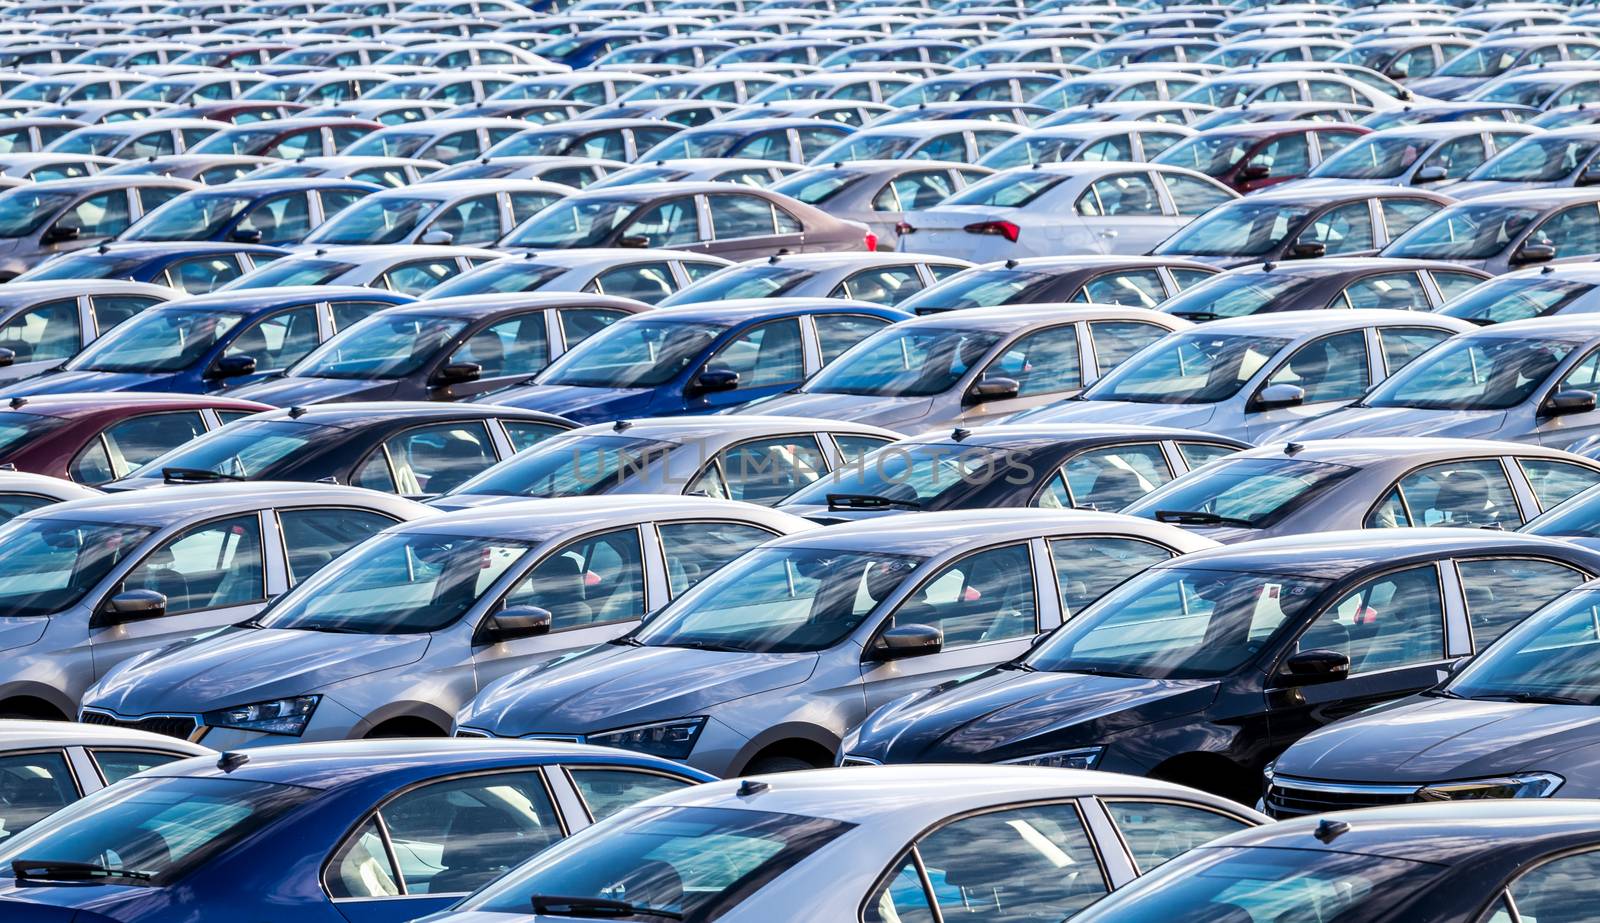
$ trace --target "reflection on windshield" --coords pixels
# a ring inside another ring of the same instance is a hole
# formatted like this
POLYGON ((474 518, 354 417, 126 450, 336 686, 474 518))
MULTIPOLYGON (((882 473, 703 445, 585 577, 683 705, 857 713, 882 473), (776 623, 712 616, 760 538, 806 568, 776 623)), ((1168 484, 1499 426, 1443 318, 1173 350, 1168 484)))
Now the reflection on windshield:
POLYGON ((1451 206, 1420 222, 1383 252, 1385 256, 1424 259, 1487 259, 1501 252, 1541 215, 1539 209, 1487 204, 1478 205, 1466 204, 1451 206))
POLYGON ((804 269, 761 263, 724 270, 658 302, 658 307, 662 307, 732 299, 771 297, 779 297, 801 282, 812 277, 814 272, 804 269))
POLYGON ((1357 469, 1345 466, 1283 458, 1225 458, 1161 487, 1123 509, 1123 513, 1149 519, 1200 525, 1235 525, 1253 528, 1268 527, 1357 469))
POLYGON ((1590 706, 1600 705, 1600 591, 1578 590, 1558 598, 1522 621, 1474 660, 1446 686, 1449 692, 1463 698, 1554 703, 1590 706))
POLYGON ((1518 142, 1471 174, 1467 179, 1525 182, 1553 182, 1564 178, 1586 162, 1600 145, 1600 141, 1588 138, 1527 138, 1518 142))
POLYGON ((357 268, 357 264, 325 259, 290 259, 277 260, 243 277, 226 287, 230 290, 268 288, 283 286, 304 286, 328 284, 350 270, 357 268))
POLYGON ((698 360, 703 351, 718 337, 724 328, 698 321, 690 322, 629 319, 612 325, 590 337, 558 359, 537 380, 537 384, 616 388, 646 388, 664 385, 698 360))
POLYGON ((1206 214, 1176 233, 1156 250, 1156 254, 1256 256, 1269 252, 1286 238, 1315 210, 1315 206, 1284 203, 1253 202, 1247 200, 1222 206, 1206 214))
POLYGON ((125 234, 123 239, 142 241, 173 241, 204 240, 216 237, 225 225, 243 212, 251 203, 252 197, 225 194, 191 195, 178 197, 140 221, 125 234))
POLYGON ((1029 300, 1022 294, 1055 278, 1051 272, 979 268, 964 271, 901 302, 899 308, 919 314, 926 314, 941 310, 996 306, 1011 303, 1025 303, 1029 300))
POLYGON ((87 370, 111 372, 162 372, 182 370, 192 365, 205 355, 217 342, 242 321, 244 315, 210 309, 187 309, 166 307, 146 311, 119 325, 84 349, 65 366, 69 370, 87 370))
POLYGON ((925 397, 943 393, 956 385, 973 365, 980 361, 1002 337, 1000 332, 942 327, 896 329, 891 327, 867 338, 845 355, 819 372, 803 389, 808 393, 827 393, 903 397, 925 397))
POLYGON ((421 315, 408 313, 395 316, 374 315, 363 320, 316 349, 291 370, 292 376, 350 379, 384 379, 399 378, 417 371, 435 354, 467 326, 467 318, 421 315))
POLYGON ((1508 336, 1477 335, 1448 341, 1426 353, 1373 390, 1361 404, 1373 407, 1403 407, 1446 410, 1492 410, 1512 408, 1527 399, 1575 346, 1566 340, 1508 336))
POLYGON ((1215 403, 1232 397, 1278 352, 1288 345, 1289 339, 1252 335, 1191 332, 1176 335, 1139 353, 1088 389, 1082 396, 1088 400, 1108 400, 1171 404, 1215 403))
POLYGON ((829 495, 839 495, 880 498, 906 507, 925 511, 949 508, 978 489, 1001 477, 1019 475, 1011 467, 1014 462, 1013 451, 1002 448, 962 445, 958 443, 898 443, 886 450, 867 455, 859 464, 848 464, 786 498, 785 503, 801 505, 829 505, 829 495))
POLYGON ((672 444, 643 439, 596 435, 552 437, 486 470, 465 482, 449 494, 542 497, 563 497, 599 494, 613 486, 627 473, 640 473, 662 477, 660 467, 672 444))
POLYGON ((612 232, 623 225, 640 205, 634 198, 590 198, 574 202, 559 202, 539 213, 512 233, 504 242, 505 246, 537 248, 568 248, 597 246, 608 238, 612 232))
POLYGON ((317 439, 337 435, 336 429, 297 422, 241 420, 199 437, 155 459, 132 473, 129 477, 161 477, 165 468, 177 468, 215 472, 225 477, 247 479, 258 478, 279 461, 305 448, 317 439))
POLYGON ((1235 271, 1217 275, 1177 295, 1160 305, 1160 310, 1191 320, 1208 320, 1249 315, 1274 310, 1275 306, 1285 303, 1287 297, 1312 285, 1317 280, 1313 276, 1279 272, 1275 273, 1265 272, 1246 273, 1235 271))
POLYGON ((340 212, 307 238, 307 243, 349 245, 391 244, 401 242, 441 206, 442 201, 430 199, 402 199, 375 195, 340 212))
POLYGON ((71 521, 55 518, 17 519, 0 529, 0 610, 9 616, 43 616, 72 607, 155 530, 144 526, 71 521))
POLYGON ((1481 323, 1502 323, 1554 314, 1595 289, 1595 284, 1578 280, 1541 277, 1503 276, 1477 286, 1440 308, 1438 313, 1481 323))
POLYGON ((500 260, 443 282, 428 293, 429 300, 475 294, 533 292, 568 271, 568 267, 552 266, 520 260, 500 260))

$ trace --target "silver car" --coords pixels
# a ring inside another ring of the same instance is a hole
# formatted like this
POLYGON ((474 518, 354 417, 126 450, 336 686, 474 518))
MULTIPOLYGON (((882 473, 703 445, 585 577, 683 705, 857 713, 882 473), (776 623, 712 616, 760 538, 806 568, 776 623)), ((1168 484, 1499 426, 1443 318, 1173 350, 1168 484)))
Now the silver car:
POLYGON ((1600 257, 1600 189, 1584 188, 1528 190, 1487 195, 1451 205, 1424 218, 1386 246, 1379 256, 1446 260, 1497 274, 1534 263, 1592 261, 1600 257))
POLYGON ((327 485, 257 483, 193 486, 155 492, 131 492, 53 504, 15 518, 0 531, 0 671, 0 714, 59 719, 74 715, 83 691, 118 662, 150 650, 250 618, 276 597, 364 538, 395 523, 428 514, 428 508, 403 498, 360 489, 327 485))
POLYGON ((794 392, 749 402, 733 413, 796 415, 867 422, 914 434, 932 428, 997 421, 1002 417, 1067 399, 1147 345, 1193 325, 1179 318, 1147 309, 1106 305, 1014 305, 943 312, 892 325, 869 336, 794 392))
POLYGON ((1260 444, 1274 430, 1326 415, 1361 398, 1375 382, 1382 382, 1435 345, 1473 327, 1468 322, 1423 312, 1382 310, 1294 311, 1219 320, 1175 333, 1139 353, 1083 393, 1080 399, 1056 404, 1013 419, 1031 422, 1131 422, 1196 429, 1260 444))
POLYGON ((630 298, 652 305, 700 279, 734 264, 730 261, 711 255, 676 250, 643 248, 576 248, 568 250, 530 251, 520 257, 504 258, 482 265, 429 291, 426 300, 465 295, 530 292, 586 292, 630 298))
POLYGON ((106 331, 147 308, 180 296, 180 292, 164 286, 111 279, 75 279, 42 281, 12 281, 0 288, 0 383, 12 383, 58 367, 106 331))
POLYGON ((300 740, 445 735, 455 711, 496 678, 614 639, 734 558, 769 539, 813 527, 806 520, 751 505, 700 498, 631 497, 527 501, 490 510, 431 517, 386 530, 275 602, 272 610, 248 624, 133 659, 104 676, 84 697, 84 716, 136 726, 156 715, 182 716, 188 737, 222 750, 300 740))
POLYGON ((321 285, 364 286, 419 296, 443 282, 482 264, 503 258, 499 252, 479 248, 412 244, 382 244, 370 246, 325 247, 276 260, 220 287, 229 290, 271 288, 282 286, 321 285))
POLYGON ((1567 263, 1519 270, 1499 275, 1464 292, 1437 309, 1441 313, 1485 325, 1563 314, 1600 313, 1600 263, 1567 263))
POLYGON ((945 198, 993 174, 992 170, 963 161, 899 160, 842 161, 803 170, 773 184, 773 189, 839 218, 861 222, 870 228, 881 248, 896 249, 899 235, 897 228, 908 212, 933 206, 945 198))
POLYGON ((1123 508, 1123 513, 1182 526, 1222 542, 1337 530, 1431 526, 1460 526, 1512 530, 1600 481, 1600 462, 1555 449, 1509 442, 1408 436, 1384 438, 1322 440, 1271 445, 1234 454, 1161 486, 1123 508))
POLYGON ((765 260, 750 260, 709 275, 658 303, 661 308, 732 299, 779 297, 830 297, 892 306, 973 266, 957 258, 906 253, 884 252, 880 253, 836 253, 775 255, 765 260))
POLYGON ((769 542, 738 559, 621 639, 541 669, 520 671, 487 686, 457 717, 457 734, 508 737, 558 737, 646 750, 725 776, 832 765, 845 734, 879 705, 912 692, 1010 660, 1108 589, 1153 564, 1213 543, 1166 525, 1111 514, 1012 509, 943 512, 826 527, 769 542))

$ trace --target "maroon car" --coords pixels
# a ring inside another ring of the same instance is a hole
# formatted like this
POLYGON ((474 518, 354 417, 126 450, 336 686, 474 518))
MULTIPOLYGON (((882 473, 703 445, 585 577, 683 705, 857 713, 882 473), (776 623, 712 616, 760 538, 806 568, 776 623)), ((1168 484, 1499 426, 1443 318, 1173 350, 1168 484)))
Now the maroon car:
POLYGON ((1363 126, 1319 121, 1285 121, 1229 125, 1209 130, 1175 144, 1154 161, 1198 170, 1243 194, 1293 179, 1302 178, 1322 162, 1371 130, 1363 126))
POLYGON ((132 392, 23 396, 0 405, 0 466, 13 470, 60 477, 91 486, 115 480, 181 444, 240 417, 273 408, 248 400, 219 397, 132 392))
POLYGON ((239 124, 217 132, 190 149, 188 153, 209 154, 237 154, 295 159, 302 156, 330 156, 367 134, 385 127, 378 122, 353 118, 296 116, 288 118, 239 124))
POLYGON ((235 124, 242 124, 290 118, 309 107, 305 104, 290 102, 254 100, 231 100, 227 101, 207 101, 182 110, 184 117, 201 118, 235 124))

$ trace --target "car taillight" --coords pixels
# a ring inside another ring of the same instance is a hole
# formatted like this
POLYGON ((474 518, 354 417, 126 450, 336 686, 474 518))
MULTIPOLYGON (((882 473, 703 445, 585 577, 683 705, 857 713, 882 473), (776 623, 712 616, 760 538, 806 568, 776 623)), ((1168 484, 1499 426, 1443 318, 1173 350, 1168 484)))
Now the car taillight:
POLYGON ((869 232, 864 237, 864 242, 866 250, 870 252, 878 250, 878 238, 876 234, 869 232))
POLYGON ((1020 228, 1012 222, 1006 221, 985 221, 966 225, 963 230, 970 233, 1002 236, 1009 242, 1016 242, 1020 234, 1020 228))

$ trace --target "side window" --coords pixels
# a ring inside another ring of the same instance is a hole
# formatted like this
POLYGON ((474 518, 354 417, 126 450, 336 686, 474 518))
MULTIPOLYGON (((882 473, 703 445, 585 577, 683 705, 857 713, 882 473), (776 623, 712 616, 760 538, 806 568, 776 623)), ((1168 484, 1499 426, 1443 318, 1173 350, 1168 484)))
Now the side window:
POLYGON ((1448 331, 1426 328, 1385 327, 1378 330, 1384 361, 1388 374, 1392 375, 1440 342, 1452 335, 1448 331))
POLYGON ((1166 298, 1165 285, 1158 271, 1150 270, 1127 270, 1102 274, 1088 281, 1077 300, 1093 303, 1153 308, 1166 298))
POLYGON ((872 452, 891 444, 892 440, 880 437, 846 433, 834 432, 830 434, 845 464, 852 464, 872 452))
POLYGON ((1556 390, 1577 390, 1600 391, 1600 350, 1586 356, 1573 366, 1562 379, 1556 390))
POLYGON ((1474 650, 1479 651, 1533 612, 1563 593, 1584 582, 1587 577, 1570 567, 1548 561, 1533 559, 1501 558, 1497 559, 1459 560, 1456 564, 1465 597, 1474 650))
POLYGON ((1019 383, 1018 397, 1027 397, 1073 390, 1082 386, 1076 326, 1068 324, 1043 329, 1020 337, 991 362, 982 376, 1011 378, 1019 383))
POLYGON ((1332 81, 1318 80, 1310 80, 1308 84, 1310 99, 1317 101, 1343 103, 1354 103, 1359 102, 1354 90, 1349 86, 1332 81))
MULTIPOLYGON (((383 447, 393 468, 398 487, 379 488, 409 496, 446 493, 497 461, 486 426, 480 421, 439 424, 413 428, 386 440, 383 447)), ((375 486, 361 481, 359 473, 354 486, 375 486)))
POLYGON ((17 363, 46 360, 65 360, 77 353, 81 346, 82 333, 77 298, 69 298, 33 305, 0 326, 0 347, 11 350, 17 363))
POLYGON ((1109 161, 1122 162, 1134 160, 1131 138, 1125 134, 1119 134, 1090 145, 1082 150, 1074 159, 1082 161, 1103 162, 1109 161))
POLYGON ((1352 253, 1372 249, 1374 245, 1372 224, 1368 205, 1364 200, 1332 209, 1313 220, 1312 224, 1300 234, 1297 243, 1319 243, 1325 246, 1327 255, 1352 253))
POLYGON ((553 613, 552 629, 558 631, 639 618, 644 615, 644 574, 638 529, 630 527, 572 541, 546 556, 529 573, 506 597, 506 606, 529 605, 541 607, 553 613))
POLYGON ((818 337, 822 362, 825 366, 854 345, 873 333, 888 325, 888 320, 864 315, 838 314, 815 314, 813 318, 818 337))
POLYGON ((1203 443, 1179 442, 1177 446, 1182 457, 1191 471, 1220 458, 1230 455, 1240 450, 1232 447, 1220 445, 1203 443))
POLYGON ((844 280, 839 287, 846 298, 892 306, 922 289, 921 279, 915 268, 910 266, 865 269, 844 280))
MULTIPOLYGON (((1600 851, 1591 851, 1559 858, 1536 867, 1525 873, 1510 886, 1509 891, 1516 908, 1516 919, 1531 923, 1581 923, 1593 915, 1593 908, 1600 899, 1600 851)), ((1496 916, 1494 922, 1513 919, 1508 912, 1504 917, 1496 916)))
POLYGON ((473 130, 455 132, 438 139, 427 154, 427 158, 449 163, 456 163, 467 158, 476 157, 480 150, 477 133, 473 130))
POLYGON ((566 431, 564 428, 537 422, 501 419, 501 424, 515 452, 521 452, 551 437, 566 431))
POLYGON ((660 203, 646 210, 629 224, 624 235, 643 237, 648 247, 667 248, 698 243, 700 235, 693 197, 684 197, 660 203))
POLYGON ((653 773, 615 768, 590 768, 570 767, 568 772, 585 805, 595 820, 599 821, 639 802, 658 795, 679 790, 694 784, 685 779, 653 773))
POLYGON ((121 586, 123 590, 149 589, 166 595, 168 615, 259 602, 265 600, 260 521, 255 513, 193 526, 164 542, 133 569, 121 586))
POLYGON ((653 304, 670 294, 675 290, 670 264, 662 263, 643 263, 623 266, 600 273, 596 278, 600 292, 610 295, 631 298, 653 304))
POLYGON ((1067 619, 1123 581, 1172 556, 1170 550, 1154 544, 1136 540, 1098 537, 1091 538, 1051 539, 1048 544, 1062 603, 1062 618, 1067 619))
POLYGON ((869 896, 862 912, 863 923, 935 923, 932 899, 927 891, 913 853, 908 851, 875 892, 869 896))
POLYGON ((557 313, 566 348, 570 349, 590 336, 626 316, 625 312, 603 309, 560 309, 557 313))
MULTIPOLYGON (((1197 284, 1212 278, 1216 273, 1188 268, 1173 267, 1169 270, 1180 291, 1185 290, 1197 284)), ((1180 214, 1188 214, 1183 212, 1180 207, 1180 214)))
POLYGON ((688 492, 767 505, 771 505, 823 476, 828 469, 815 436, 781 436, 748 441, 729 448, 718 454, 714 464, 688 492))
POLYGON ((756 196, 734 195, 710 195, 708 199, 714 237, 718 240, 765 236, 776 233, 772 204, 765 199, 756 196))
POLYGON ((1444 169, 1446 179, 1459 179, 1483 163, 1485 159, 1485 147, 1480 135, 1473 134, 1455 140, 1443 145, 1424 161, 1422 169, 1429 167, 1439 167, 1444 169))
POLYGON ((1380 209, 1387 231, 1387 238, 1392 241, 1426 218, 1443 208, 1442 204, 1422 199, 1406 199, 1386 198, 1380 200, 1380 209))
POLYGON ((1130 173, 1105 178, 1095 182, 1079 202, 1079 213, 1091 216, 1122 217, 1129 216, 1162 216, 1160 201, 1153 184, 1146 173, 1130 173))
POLYGON ((297 584, 351 548, 395 523, 395 519, 363 510, 327 508, 281 510, 278 515, 287 557, 291 584, 297 584))
POLYGON ((460 272, 458 265, 454 259, 436 259, 415 261, 398 266, 385 273, 383 277, 385 286, 391 290, 406 294, 417 295, 427 291, 460 272))
POLYGON ((675 598, 741 554, 775 537, 773 532, 747 524, 718 522, 695 522, 691 523, 664 523, 657 526, 667 567, 670 595, 675 598))
POLYGON ((1166 335, 1167 330, 1154 324, 1128 321, 1102 321, 1089 323, 1090 337, 1100 374, 1103 375, 1116 367, 1144 347, 1166 335))
POLYGON ((931 207, 953 193, 950 177, 943 171, 923 171, 903 175, 889 183, 878 196, 891 195, 887 203, 881 206, 876 198, 873 209, 886 211, 922 209, 931 207))
POLYGON ((1173 478, 1160 446, 1154 442, 1107 447, 1083 452, 1070 459, 1062 469, 1076 508, 1109 511, 1118 511, 1173 478))
POLYGON ((1227 190, 1193 177, 1163 172, 1157 174, 1165 182, 1179 215, 1188 216, 1199 215, 1224 202, 1229 201, 1232 197, 1227 190))
POLYGON ((1189 850, 1225 835, 1244 829, 1249 825, 1238 818, 1194 806, 1167 802, 1147 802, 1104 800, 1103 805, 1117 827, 1141 874, 1145 873, 1189 850))
POLYGON ((1407 271, 1368 276, 1357 280, 1346 287, 1333 306, 1357 309, 1376 308, 1425 311, 1432 308, 1417 272, 1407 271))
POLYGON ((1058 921, 1072 916, 1108 893, 1095 852, 1074 803, 1036 805, 992 812, 955 820, 923 838, 916 846, 932 884, 934 899, 945 920, 981 920, 1058 921))
POLYGON ((943 568, 900 604, 892 617, 891 626, 918 624, 939 628, 943 633, 945 650, 988 642, 1024 638, 1037 633, 1038 627, 1034 577, 1027 544, 1015 544, 968 554, 943 568))
POLYGON ((1517 461, 1534 492, 1541 509, 1547 509, 1600 482, 1600 472, 1572 463, 1543 458, 1519 458, 1517 461))
POLYGON ((1558 256, 1567 257, 1600 252, 1600 211, 1593 202, 1560 211, 1534 230, 1530 240, 1555 246, 1558 256))
POLYGON ((58 810, 78 800, 79 796, 64 754, 61 750, 49 750, 37 753, 0 756, 0 841, 10 838, 58 810))
MULTIPOLYGON (((692 283, 726 267, 726 264, 694 260, 684 260, 680 265, 692 283)), ((780 209, 780 221, 786 214, 780 209)))
POLYGON ((1369 516, 1366 527, 1444 526, 1517 528, 1523 522, 1502 464, 1494 458, 1451 462, 1425 467, 1402 478, 1389 499, 1369 516))
POLYGON ((57 226, 76 226, 80 228, 80 238, 110 237, 119 234, 130 225, 130 216, 126 190, 118 189, 89 197, 78 203, 58 220, 57 226))
POLYGON ((110 455, 114 472, 119 477, 169 451, 205 433, 206 429, 203 417, 196 411, 179 412, 142 415, 116 423, 105 430, 103 436, 110 455))
POLYGON ((168 284, 189 294, 201 294, 208 293, 239 277, 240 273, 238 265, 233 259, 219 257, 198 257, 178 261, 168 267, 166 273, 168 284))
POLYGON ((1267 387, 1279 384, 1292 384, 1304 390, 1306 404, 1337 401, 1354 401, 1369 388, 1370 381, 1364 332, 1356 330, 1317 339, 1299 348, 1266 382, 1267 387))
POLYGON ((126 159, 138 160, 173 154, 176 150, 174 137, 170 131, 161 130, 144 134, 133 139, 118 155, 126 159))
POLYGON ((1140 135, 1145 160, 1152 160, 1179 141, 1184 140, 1185 136, 1173 133, 1163 132, 1145 132, 1140 135))
POLYGON ((451 243, 463 246, 485 246, 491 244, 501 236, 500 215, 498 196, 491 194, 468 198, 447 209, 427 227, 427 233, 444 232, 451 235, 451 243))
POLYGON ((1445 271, 1436 269, 1430 271, 1434 281, 1446 302, 1451 301, 1485 281, 1480 277, 1466 273, 1445 271))
POLYGON ((1381 576, 1365 583, 1319 615, 1298 641, 1298 651, 1329 650, 1346 654, 1350 660, 1350 673, 1354 674, 1435 661, 1444 658, 1444 623, 1437 569, 1432 563, 1381 576))
POLYGON ((296 362, 318 344, 316 308, 313 304, 277 313, 257 322, 236 337, 224 351, 224 357, 249 356, 256 360, 255 372, 262 372, 283 369, 296 362))
POLYGON ((804 377, 800 326, 798 318, 789 318, 758 325, 737 336, 722 347, 707 362, 707 368, 732 370, 738 374, 738 390, 760 388, 801 381, 804 377))
MULTIPOLYGON (((325 189, 319 192, 323 212, 324 220, 331 217, 364 197, 368 193, 359 190, 325 189)), ((387 185, 406 185, 402 179, 387 185)))
POLYGON ((296 243, 311 230, 308 200, 305 192, 298 192, 271 197, 256 205, 237 225, 237 231, 260 231, 259 243, 266 244, 296 243))
POLYGON ((332 301, 330 305, 335 331, 342 330, 377 312, 395 306, 384 302, 356 301, 332 301))
POLYGON ((1306 136, 1302 131, 1281 136, 1271 141, 1255 153, 1248 162, 1248 166, 1262 166, 1267 168, 1271 177, 1278 178, 1304 176, 1310 169, 1310 151, 1306 136))
POLYGON ((180 187, 167 187, 146 186, 138 188, 138 195, 141 203, 142 213, 149 213, 187 190, 180 187))
POLYGON ((909 159, 920 160, 933 160, 963 162, 969 162, 965 134, 958 132, 938 136, 928 141, 909 155, 909 159))
POLYGON ((96 748, 89 751, 100 774, 108 785, 114 784, 134 774, 184 758, 177 754, 148 751, 105 749, 96 748))
POLYGON ((1318 141, 1322 160, 1328 159, 1362 136, 1360 132, 1348 131, 1326 131, 1318 133, 1318 141))
POLYGON ((481 367, 481 378, 486 379, 516 375, 531 375, 543 369, 550 362, 545 313, 540 310, 511 317, 481 330, 469 337, 450 357, 449 363, 474 363, 481 367))

